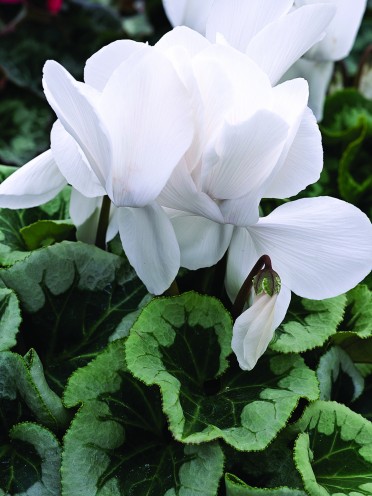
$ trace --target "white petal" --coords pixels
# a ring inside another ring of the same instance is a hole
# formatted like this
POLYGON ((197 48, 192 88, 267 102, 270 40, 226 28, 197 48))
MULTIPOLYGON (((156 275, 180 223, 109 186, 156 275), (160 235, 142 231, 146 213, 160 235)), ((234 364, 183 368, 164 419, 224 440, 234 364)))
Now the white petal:
POLYGON ((68 183, 60 172, 54 159, 52 152, 48 150, 30 161, 16 171, 0 185, 0 208, 8 208, 12 209, 23 208, 28 208, 40 205, 54 198, 63 188, 68 183))
POLYGON ((205 193, 197 190, 187 166, 183 160, 173 172, 172 175, 158 198, 158 202, 163 206, 169 208, 206 217, 217 222, 223 223, 224 220, 220 210, 216 203, 205 193))
POLYGON ((104 47, 94 54, 87 60, 84 71, 84 81, 88 84, 99 91, 103 90, 108 80, 119 65, 132 56, 142 50, 145 50, 149 48, 146 44, 133 41, 134 40, 118 40, 104 47))
POLYGON ((320 132, 314 116, 310 109, 306 109, 294 139, 286 153, 283 163, 280 168, 272 178, 271 183, 269 183, 263 194, 263 198, 287 198, 295 195, 305 188, 319 179, 323 164, 323 152, 320 132))
MULTIPOLYGON (((326 35, 323 40, 315 45, 305 56, 315 60, 324 61, 336 61, 345 58, 350 52, 355 40, 367 4, 367 0, 353 0, 351 3, 350 0, 326 0, 337 7, 336 14, 326 29, 326 35)), ((298 4, 312 3, 315 0, 299 0, 298 4)))
POLYGON ((267 74, 261 69, 258 64, 242 53, 229 46, 217 45, 212 45, 197 55, 194 60, 194 68, 204 102, 211 100, 213 93, 218 102, 218 93, 223 102, 211 115, 216 116, 222 116, 231 123, 239 123, 253 116, 257 111, 270 106, 272 88, 267 74), (224 88, 221 81, 225 81, 224 88))
POLYGON ((206 34, 207 38, 213 42, 215 42, 217 34, 221 33, 230 45, 241 51, 245 52, 249 42, 256 34, 268 24, 285 14, 289 11, 293 4, 293 0, 215 0, 208 19, 206 34))
POLYGON ((163 0, 163 4, 168 18, 173 26, 184 25, 189 27, 203 34, 205 33, 205 28, 210 9, 214 1, 215 0, 163 0))
POLYGON ((253 240, 246 228, 235 228, 232 237, 228 252, 225 285, 227 293, 231 301, 234 302, 241 287, 259 258, 266 253, 260 253, 256 247, 253 240))
POLYGON ((322 37, 324 30, 334 15, 335 9, 332 5, 325 4, 311 5, 302 7, 287 15, 280 18, 267 26, 256 35, 249 44, 246 52, 268 75, 272 83, 275 84, 292 64, 297 60, 315 43, 322 37))
POLYGON ((193 270, 214 265, 223 257, 229 245, 232 236, 233 226, 228 224, 220 224, 203 217, 185 214, 181 214, 173 217, 171 219, 181 251, 181 266, 193 270))
POLYGON ((190 145, 193 137, 194 127, 190 98, 168 59, 158 51, 152 50, 138 56, 142 60, 134 67, 125 62, 116 70, 105 87, 99 105, 101 113, 112 138, 113 162, 107 181, 107 192, 116 206, 143 206, 156 199, 172 172, 190 145))
POLYGON ((77 228, 77 239, 90 244, 94 244, 96 239, 99 218, 102 201, 102 197, 88 198, 75 189, 73 188, 71 192, 70 205, 70 216, 74 224, 77 228))
POLYGON ((345 292, 352 288, 370 272, 372 265, 372 226, 367 216, 351 204, 329 197, 319 197, 319 198, 303 199, 282 205, 265 218, 260 219, 256 226, 248 228, 259 256, 265 253, 271 257, 273 268, 279 275, 284 285, 300 296, 312 299, 320 299, 332 297, 345 292))
POLYGON ((100 98, 100 93, 94 91, 90 86, 77 82, 61 65, 54 61, 47 61, 44 67, 43 85, 45 94, 49 103, 52 107, 66 131, 71 134, 82 149, 92 168, 102 184, 110 168, 111 156, 110 139, 95 107, 96 103, 100 98), (94 95, 95 104, 92 103, 94 95))
POLYGON ((233 351, 237 357, 240 368, 244 370, 252 370, 261 356, 266 350, 273 336, 274 332, 273 326, 274 312, 277 295, 271 297, 265 294, 255 298, 251 307, 238 317, 233 326, 233 334, 231 346, 233 351))
POLYGON ((283 77, 283 79, 290 79, 294 77, 303 77, 309 82, 309 102, 308 104, 314 113, 318 121, 322 120, 324 102, 330 81, 332 77, 334 67, 334 63, 331 61, 319 61, 301 58, 289 69, 283 77))
MULTIPOLYGON (((203 150, 203 144, 205 135, 203 122, 205 106, 203 104, 197 82, 195 77, 192 59, 195 55, 209 46, 210 44, 205 38, 196 32, 186 27, 178 27, 163 36, 155 46, 155 48, 163 53, 168 57, 182 82, 186 88, 189 95, 194 113, 196 132, 195 131, 193 141, 185 156, 190 171, 194 169, 198 164, 203 150)), ((220 95, 220 107, 221 105, 221 93, 220 95)))
MULTIPOLYGON (((219 199, 236 199, 248 193, 253 197, 259 194, 262 187, 270 175, 282 150, 288 131, 288 126, 285 121, 272 112, 260 110, 252 118, 242 124, 234 125, 225 124, 222 129, 215 145, 216 154, 213 158, 216 163, 206 165, 210 172, 204 180, 204 189, 211 197, 219 199)), ((208 156, 204 159, 208 161, 208 156)))
POLYGON ((150 293, 161 294, 171 285, 177 274, 180 264, 180 256, 178 244, 171 223, 162 209, 155 202, 142 208, 120 208, 118 213, 119 231, 124 250, 130 262, 150 293))
POLYGON ((105 190, 92 170, 83 152, 72 136, 67 132, 58 120, 54 124, 51 133, 51 148, 56 162, 60 171, 69 183, 82 194, 86 197, 96 197, 106 195, 105 190))
POLYGON ((290 303, 290 292, 288 288, 282 287, 280 293, 271 297, 265 294, 255 297, 251 306, 237 318, 234 324, 233 329, 232 348, 237 357, 240 367, 244 370, 249 370, 253 369, 259 359, 266 350, 273 337, 276 328, 284 318, 290 303))
POLYGON ((203 36, 195 31, 184 26, 180 26, 175 28, 167 33, 155 44, 155 48, 165 54, 170 51, 175 47, 183 47, 191 57, 208 47, 211 44, 203 36))

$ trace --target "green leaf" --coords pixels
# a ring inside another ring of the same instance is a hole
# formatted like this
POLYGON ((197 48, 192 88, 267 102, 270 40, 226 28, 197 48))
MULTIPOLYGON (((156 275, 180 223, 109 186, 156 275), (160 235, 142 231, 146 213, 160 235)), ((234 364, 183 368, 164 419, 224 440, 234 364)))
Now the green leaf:
POLYGON ((13 352, 0 352, 0 421, 3 424, 4 432, 7 432, 11 426, 20 421, 30 420, 36 420, 46 426, 54 430, 58 430, 64 427, 69 420, 69 416, 62 404, 60 399, 49 387, 43 374, 43 369, 39 359, 34 351, 30 352, 25 359, 13 352))
MULTIPOLYGON (((45 102, 37 98, 24 95, 23 99, 17 98, 5 98, 0 101, 0 127, 2 131, 0 138, 0 162, 21 166, 49 147, 49 133, 51 124, 53 120, 53 114, 51 110, 45 102)), ((1 62, 1 48, 0 50, 0 64, 1 62)), ((40 80, 41 72, 38 76, 38 80, 40 80)))
POLYGON ((226 474, 225 478, 226 490, 226 496, 306 496, 306 493, 304 491, 297 489, 292 489, 284 486, 276 488, 259 488, 250 486, 246 484, 237 477, 231 474, 226 474))
POLYGON ((179 494, 186 496, 215 496, 223 470, 223 456, 220 447, 214 443, 198 446, 185 446, 175 441, 167 430, 167 423, 161 409, 161 399, 157 389, 147 387, 127 372, 124 357, 124 341, 118 340, 113 343, 93 361, 73 374, 68 383, 64 398, 67 405, 71 407, 83 402, 65 437, 62 467, 62 477, 63 495, 68 496, 82 495, 119 496, 136 494, 138 496, 175 496, 179 494))
POLYGON ((335 402, 318 401, 307 408, 303 416, 297 423, 295 427, 300 433, 295 443, 294 456, 296 465, 301 475, 306 490, 309 496, 327 496, 331 495, 344 496, 370 496, 372 492, 372 424, 346 407, 335 402))
POLYGON ((26 349, 35 348, 44 365, 48 381, 58 393, 62 393, 67 377, 78 367, 84 365, 107 345, 108 341, 127 314, 136 310, 147 291, 137 277, 134 271, 124 259, 91 246, 76 242, 63 242, 31 253, 28 258, 0 272, 0 276, 6 286, 14 290, 20 300, 24 324, 20 334, 26 349))
POLYGON ((9 437, 6 442, 2 441, 0 448, 0 486, 7 495, 12 494, 16 496, 26 495, 49 496, 59 496, 61 492, 60 472, 61 458, 61 450, 58 441, 50 431, 35 423, 28 422, 15 425, 9 432, 9 437))
POLYGON ((348 403, 359 397, 363 391, 364 387, 364 379, 352 361, 347 353, 337 346, 335 346, 328 350, 326 354, 321 357, 319 363, 317 370, 317 375, 320 386, 320 399, 325 400, 335 400, 341 403, 348 403))
POLYGON ((366 285, 359 285, 347 293, 347 304, 344 321, 340 327, 341 331, 355 334, 362 338, 372 337, 372 291, 370 291, 366 285))
POLYGON ((45 246, 49 246, 57 242, 60 242, 64 240, 74 240, 75 236, 76 228, 71 222, 62 221, 40 220, 32 224, 24 227, 19 230, 27 248, 31 251, 45 246))
POLYGON ((263 356, 253 371, 245 372, 238 368, 235 359, 228 369, 226 358, 231 352, 231 318, 221 303, 214 298, 193 293, 186 293, 178 297, 155 299, 146 306, 132 328, 126 346, 126 357, 129 370, 139 379, 148 385, 159 385, 163 399, 163 409, 168 418, 171 430, 176 439, 186 443, 200 443, 220 438, 240 450, 259 450, 265 448, 285 425, 300 398, 317 399, 318 387, 315 375, 298 355, 284 356, 263 356))
POLYGON ((346 89, 345 90, 336 92, 329 96, 326 101, 324 111, 324 117, 321 126, 322 133, 328 138, 336 138, 343 141, 353 141, 359 136, 361 128, 365 126, 372 130, 372 106, 371 101, 362 96, 356 89, 346 89))
POLYGON ((18 299, 13 291, 7 288, 1 287, 2 285, 0 282, 0 351, 11 349, 16 343, 16 336, 19 330, 19 327, 22 319, 21 318, 18 299))
POLYGON ((240 452, 228 446, 223 446, 225 458, 225 472, 226 470, 225 481, 227 494, 236 495, 266 495, 264 494, 279 496, 282 494, 299 495, 304 496, 304 492, 302 481, 295 467, 293 459, 293 445, 295 436, 287 427, 278 436, 265 450, 258 452, 240 452))
POLYGON ((364 390, 361 396, 354 402, 350 406, 351 409, 357 413, 359 413, 370 421, 372 421, 372 373, 365 378, 365 383, 364 390))
MULTIPOLYGON (((356 168, 355 165, 363 155, 363 147, 367 139, 371 139, 372 133, 368 128, 368 124, 366 121, 361 130, 360 136, 349 144, 342 155, 339 166, 339 173, 338 180, 339 190, 342 198, 349 202, 357 203, 366 192, 372 188, 372 176, 370 175, 360 181, 357 181, 351 171, 356 168)), ((370 117, 371 121, 370 125, 372 129, 372 113, 370 117)))
POLYGON ((300 353, 323 345, 328 339, 331 336, 337 332, 337 328, 342 320, 346 303, 346 295, 341 295, 336 297, 319 301, 310 300, 306 299, 294 298, 284 321, 276 331, 274 340, 269 347, 274 350, 283 353, 300 353))
POLYGON ((55 221, 64 220, 69 218, 69 208, 70 188, 66 187, 63 191, 58 194, 56 198, 45 204, 35 208, 14 210, 6 209, 0 209, 0 265, 7 266, 12 265, 16 262, 24 259, 28 257, 30 253, 30 248, 24 238, 21 231, 27 226, 34 225, 29 232, 27 240, 30 238, 30 232, 35 235, 39 228, 33 224, 41 220, 46 220, 55 221))

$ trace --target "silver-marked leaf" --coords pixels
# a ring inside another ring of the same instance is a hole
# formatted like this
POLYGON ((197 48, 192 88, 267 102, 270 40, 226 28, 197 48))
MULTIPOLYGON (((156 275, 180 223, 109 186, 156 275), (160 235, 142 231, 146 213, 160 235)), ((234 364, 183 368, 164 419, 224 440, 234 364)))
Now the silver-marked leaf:
POLYGON ((347 293, 347 301, 346 312, 344 320, 340 327, 340 331, 357 334, 359 338, 365 338, 372 337, 372 293, 366 285, 359 285, 347 293))
POLYGON ((228 370, 226 359, 231 352, 231 321, 228 313, 220 302, 214 298, 193 293, 185 293, 178 297, 155 299, 146 306, 132 328, 126 346, 126 358, 129 370, 139 379, 148 385, 159 385, 163 399, 163 409, 168 418, 171 430, 176 439, 186 443, 200 443, 222 438, 229 444, 241 450, 260 450, 266 447, 284 426, 302 396, 314 401, 318 396, 318 385, 315 375, 298 355, 284 356, 264 355, 252 372, 241 371, 234 360, 228 370))
POLYGON ((333 402, 318 401, 310 405, 306 410, 302 418, 296 424, 294 428, 300 432, 295 444, 294 455, 295 462, 303 480, 304 486, 309 496, 370 496, 372 492, 372 424, 343 405, 333 402))
POLYGON ((292 489, 288 487, 268 488, 259 488, 251 486, 246 484, 237 477, 231 474, 226 474, 225 478, 226 490, 226 496, 306 496, 306 493, 302 490, 296 489, 292 489))
POLYGON ((161 399, 158 389, 147 387, 127 372, 124 357, 124 340, 117 340, 110 344, 107 349, 85 367, 78 370, 69 379, 64 398, 67 405, 71 406, 83 402, 65 437, 62 467, 62 484, 64 496, 129 496, 135 494, 139 496, 215 496, 223 470, 223 454, 218 444, 212 443, 201 446, 185 446, 173 439, 167 428, 167 423, 161 409, 161 399))
POLYGON ((58 441, 50 431, 40 425, 30 422, 16 424, 10 431, 8 438, 1 439, 0 454, 0 493, 15 496, 60 496, 61 492, 60 470, 61 462, 61 449, 58 441))
MULTIPOLYGON (((0 209, 0 265, 5 266, 9 266, 20 260, 27 258, 30 253, 30 248, 22 235, 21 230, 26 227, 36 223, 41 220, 57 221, 69 219, 69 210, 70 188, 66 187, 51 201, 41 206, 28 209, 20 209, 16 210, 6 209, 0 209)), ((59 241, 61 237, 56 236, 54 224, 50 229, 51 233, 47 237, 51 238, 55 241, 59 241)), ((72 231, 70 230, 66 235, 70 235, 72 231)))
POLYGON ((295 298, 291 305, 284 321, 277 330, 273 341, 269 347, 273 350, 284 353, 300 353, 321 346, 327 341, 329 337, 335 334, 339 325, 343 318, 346 301, 346 295, 341 295, 336 297, 319 301, 295 298))
POLYGON ((35 352, 33 350, 25 359, 15 353, 5 351, 0 353, 0 422, 2 422, 2 428, 6 433, 15 424, 21 421, 30 420, 36 420, 40 423, 54 430, 57 430, 65 426, 69 419, 69 416, 62 404, 60 399, 49 387, 45 379, 40 361, 35 352))
POLYGON ((124 259, 89 245, 76 242, 63 242, 46 248, 32 252, 27 259, 21 261, 9 268, 1 271, 0 276, 6 286, 14 290, 20 300, 23 319, 21 335, 26 349, 34 348, 40 357, 48 380, 57 393, 61 394, 68 376, 77 368, 85 364, 106 346, 109 338, 126 315, 135 310, 147 291, 137 277, 134 271, 124 259))
POLYGON ((282 495, 303 496, 305 495, 301 478, 296 469, 293 459, 293 443, 296 436, 286 427, 277 437, 265 450, 257 452, 244 452, 238 451, 226 445, 223 446, 225 458, 225 483, 227 496, 243 495, 241 496, 250 495, 259 496, 267 494, 267 496, 278 496, 282 495))
POLYGON ((335 345, 327 351, 320 359, 317 371, 317 375, 320 386, 320 399, 325 400, 333 400, 346 404, 354 400, 360 396, 364 388, 364 379, 347 353, 335 345))
POLYGON ((360 414, 366 418, 370 421, 372 421, 372 375, 371 373, 364 379, 365 383, 364 388, 362 395, 354 402, 350 406, 352 410, 360 414))
POLYGON ((3 287, 3 285, 0 281, 0 351, 9 350, 16 344, 16 336, 18 332, 21 321, 21 317, 18 299, 13 291, 7 288, 3 287))

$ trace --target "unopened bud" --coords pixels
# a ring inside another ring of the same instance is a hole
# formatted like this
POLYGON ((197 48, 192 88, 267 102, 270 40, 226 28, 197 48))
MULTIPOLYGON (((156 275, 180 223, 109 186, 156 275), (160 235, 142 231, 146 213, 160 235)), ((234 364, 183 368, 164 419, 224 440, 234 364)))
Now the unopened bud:
POLYGON ((264 293, 271 296, 280 292, 281 285, 281 281, 279 276, 273 269, 265 268, 258 273, 253 279, 253 287, 257 296, 264 293))

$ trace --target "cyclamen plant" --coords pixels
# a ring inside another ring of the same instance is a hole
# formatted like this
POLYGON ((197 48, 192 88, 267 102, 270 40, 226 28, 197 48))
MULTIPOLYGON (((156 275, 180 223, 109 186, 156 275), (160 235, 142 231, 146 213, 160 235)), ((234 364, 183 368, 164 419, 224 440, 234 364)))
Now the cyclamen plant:
MULTIPOLYGON (((355 461, 360 480, 350 475, 347 490, 371 490, 367 466, 372 461, 372 428, 362 417, 332 402, 318 402, 319 388, 310 353, 306 361, 298 354, 324 345, 337 331, 348 301, 344 295, 367 276, 372 266, 372 226, 366 215, 353 205, 327 196, 286 201, 319 179, 323 164, 321 136, 314 116, 308 105, 308 84, 303 78, 278 83, 288 69, 320 40, 336 12, 332 5, 319 3, 299 7, 289 0, 263 1, 234 1, 233 7, 217 0, 208 4, 206 36, 186 27, 174 28, 154 46, 128 40, 115 41, 92 56, 85 65, 84 83, 78 82, 56 61, 45 63, 43 82, 45 96, 58 117, 51 132, 51 148, 21 168, 0 184, 0 208, 27 209, 49 202, 71 185, 69 212, 80 241, 96 244, 100 249, 89 248, 87 244, 62 242, 36 251, 3 271, 4 292, 14 291, 21 302, 26 327, 41 323, 37 336, 51 324, 52 344, 39 345, 49 381, 44 380, 40 359, 31 351, 24 357, 4 351, 8 398, 22 397, 36 419, 33 437, 22 422, 13 429, 12 438, 31 443, 43 460, 42 475, 35 490, 67 495, 130 495, 138 487, 139 494, 220 494, 224 462, 258 481, 260 468, 251 469, 251 454, 236 461, 239 452, 264 451, 274 458, 276 446, 286 459, 288 481, 275 477, 265 488, 273 494, 319 495, 331 486, 332 468, 324 481, 318 466, 337 449, 347 451, 358 445, 355 461), (207 295, 179 292, 177 281, 184 285, 180 270, 224 271, 217 290, 235 322, 220 301, 207 295), (274 341, 274 333, 286 317, 292 294, 313 300, 315 321, 330 320, 327 325, 296 321, 274 341), (40 440, 44 435, 59 475, 60 447, 47 428, 58 431, 70 423, 68 408, 81 405, 63 440, 62 480, 44 475, 57 470, 47 464, 40 440), (80 340, 63 343, 62 324, 68 313, 67 301, 75 291, 85 311, 74 327, 80 340), (260 210, 264 199, 286 200, 265 217, 260 210), (118 234, 125 257, 103 251, 117 242, 118 234), (23 382, 20 386, 9 372, 15 363, 23 382), (291 418, 301 398, 311 405, 291 418), (51 322, 43 307, 50 301, 55 315, 51 322), (128 290, 137 275, 147 290, 137 280, 135 289, 128 290), (324 440, 323 448, 317 447, 317 435, 324 440), (294 468, 290 445, 295 442, 294 468), (173 297, 151 298, 164 293, 173 297), (47 413, 41 415, 39 401, 47 413), (349 436, 355 425, 357 436, 349 436), (330 299, 329 307, 319 300, 330 299)), ((259 494, 261 489, 242 483, 236 476, 225 475, 226 495, 259 494)), ((61 225, 50 223, 39 239, 48 246, 61 225)), ((317 375, 332 374, 332 366, 318 364, 317 375)), ((357 322, 360 303, 355 299, 352 319, 357 322)), ((333 359, 342 362, 342 351, 333 351, 333 359)), ((323 401, 332 398, 322 390, 323 401)))

